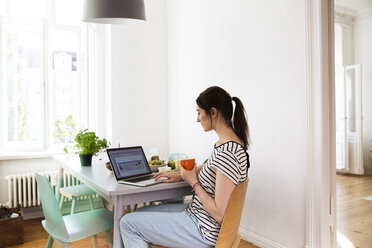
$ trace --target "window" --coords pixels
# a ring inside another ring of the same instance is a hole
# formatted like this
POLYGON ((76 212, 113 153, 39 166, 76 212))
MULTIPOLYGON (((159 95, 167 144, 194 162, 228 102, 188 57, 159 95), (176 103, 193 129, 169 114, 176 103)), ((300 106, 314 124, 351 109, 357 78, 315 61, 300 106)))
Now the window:
POLYGON ((343 66, 343 32, 341 24, 335 23, 334 33, 335 53, 335 66, 336 68, 342 66, 343 66))
MULTIPOLYGON (((88 38, 88 29, 96 30, 87 24, 80 21, 82 10, 82 0, 0 0, 0 130, 0 150, 19 151, 43 151, 55 148, 61 151, 59 147, 71 141, 77 131, 88 127, 88 120, 92 119, 88 114, 88 88, 92 87, 87 85, 88 71, 88 38)), ((89 75, 90 81, 94 82, 94 75, 89 75)))

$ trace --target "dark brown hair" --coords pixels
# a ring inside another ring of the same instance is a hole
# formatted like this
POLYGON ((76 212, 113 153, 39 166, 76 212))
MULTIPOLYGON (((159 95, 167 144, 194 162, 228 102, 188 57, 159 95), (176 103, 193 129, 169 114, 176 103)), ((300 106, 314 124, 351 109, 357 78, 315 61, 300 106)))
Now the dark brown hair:
POLYGON ((197 105, 202 109, 210 116, 212 107, 216 108, 221 114, 225 121, 227 125, 233 128, 236 134, 243 142, 245 151, 249 148, 249 128, 247 122, 246 113, 243 105, 240 99, 236 97, 232 97, 223 89, 217 86, 213 86, 208 88, 200 94, 196 100, 197 105), (235 111, 233 116, 233 108, 232 101, 234 101, 236 105, 235 111), (231 122, 232 116, 233 120, 231 122))

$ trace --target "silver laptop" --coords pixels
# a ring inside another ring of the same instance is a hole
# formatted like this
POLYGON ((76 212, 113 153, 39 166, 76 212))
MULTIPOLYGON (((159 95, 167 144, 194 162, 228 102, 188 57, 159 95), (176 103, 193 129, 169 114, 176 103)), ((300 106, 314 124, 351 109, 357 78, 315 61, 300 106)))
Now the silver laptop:
POLYGON ((113 170, 118 183, 133 185, 143 187, 161 183, 162 180, 155 181, 155 180, 149 166, 145 155, 141 146, 134 147, 130 147, 116 148, 107 149, 107 153, 113 170))

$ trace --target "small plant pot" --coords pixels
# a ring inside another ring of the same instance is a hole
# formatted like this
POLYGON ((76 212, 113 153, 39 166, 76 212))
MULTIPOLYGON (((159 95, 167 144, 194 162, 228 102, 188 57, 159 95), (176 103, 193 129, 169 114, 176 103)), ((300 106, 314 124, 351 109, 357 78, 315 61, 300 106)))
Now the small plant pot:
POLYGON ((82 167, 83 166, 91 166, 92 162, 92 159, 93 155, 91 154, 79 154, 80 159, 82 167))

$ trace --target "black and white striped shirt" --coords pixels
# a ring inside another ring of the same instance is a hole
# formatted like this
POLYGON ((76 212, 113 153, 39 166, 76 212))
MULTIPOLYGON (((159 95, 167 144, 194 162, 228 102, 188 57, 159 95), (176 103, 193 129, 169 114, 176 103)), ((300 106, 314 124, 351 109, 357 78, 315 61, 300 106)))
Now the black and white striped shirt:
MULTIPOLYGON (((201 170, 198 175, 198 179, 201 187, 212 197, 215 198, 216 174, 218 169, 236 185, 237 185, 246 180, 248 169, 250 165, 249 160, 249 155, 239 143, 231 141, 215 147, 210 157, 201 170)), ((198 221, 198 228, 205 238, 214 244, 216 243, 221 226, 205 209, 197 194, 186 210, 187 213, 195 216, 198 221)))

